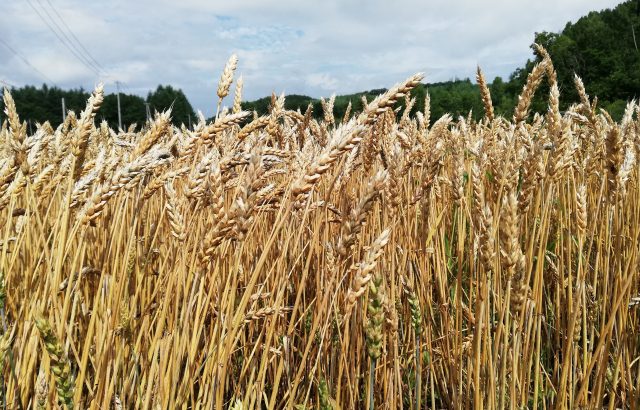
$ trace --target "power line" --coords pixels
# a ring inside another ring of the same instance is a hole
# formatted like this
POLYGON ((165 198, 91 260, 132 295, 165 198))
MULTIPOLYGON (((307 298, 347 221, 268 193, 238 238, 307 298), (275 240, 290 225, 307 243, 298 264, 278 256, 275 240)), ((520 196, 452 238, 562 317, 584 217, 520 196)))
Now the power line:
POLYGON ((78 45, 93 62, 96 66, 100 68, 102 71, 106 73, 106 71, 102 65, 98 62, 77 37, 62 17, 58 12, 56 8, 51 2, 50 0, 46 0, 49 5, 54 12, 62 23, 67 29, 67 30, 75 40, 78 45))
POLYGON ((49 19, 49 21, 53 23, 57 29, 57 30, 65 39, 67 44, 71 46, 78 54, 82 58, 84 62, 92 67, 99 72, 101 71, 99 67, 91 62, 89 58, 73 43, 69 37, 52 16, 49 12, 43 5, 40 0, 36 0, 37 5, 41 8, 49 19))
POLYGON ((39 74, 45 81, 49 82, 54 85, 56 85, 54 81, 49 78, 48 76, 43 73, 32 64, 31 64, 27 58, 12 47, 4 40, 0 37, 0 42, 11 52, 16 56, 23 61, 23 63, 39 74))
POLYGON ((123 87, 126 92, 130 94, 134 94, 134 93, 126 82, 122 81, 119 81, 120 85, 123 87))
POLYGON ((0 84, 2 84, 6 87, 14 88, 18 88, 16 86, 11 83, 8 82, 2 79, 0 79, 0 84))
POLYGON ((49 29, 58 39, 74 56, 79 61, 93 72, 99 77, 101 76, 99 71, 83 60, 81 56, 77 54, 77 52, 71 47, 65 41, 55 29, 51 25, 37 9, 31 2, 30 0, 26 0, 29 5, 45 24, 49 29))
MULTIPOLYGON (((91 62, 93 66, 97 68, 101 71, 106 74, 106 70, 98 62, 77 37, 60 14, 55 6, 51 2, 50 0, 46 0, 46 1, 51 9, 65 28, 67 32, 71 35, 77 46, 79 46, 75 49, 82 53, 86 59, 91 62)), ((36 1, 42 5, 41 0, 36 1)), ((44 6, 43 9, 46 13, 46 9, 44 6)), ((67 39, 69 38, 65 36, 67 39)))
POLYGON ((43 8, 44 12, 58 29, 58 31, 54 28, 33 4, 31 0, 27 0, 28 4, 45 24, 48 28, 58 39, 74 56, 79 61, 86 67, 88 68, 98 76, 100 76, 99 70, 91 65, 76 49, 74 45, 70 43, 69 39, 66 35, 52 18, 50 14, 43 8))

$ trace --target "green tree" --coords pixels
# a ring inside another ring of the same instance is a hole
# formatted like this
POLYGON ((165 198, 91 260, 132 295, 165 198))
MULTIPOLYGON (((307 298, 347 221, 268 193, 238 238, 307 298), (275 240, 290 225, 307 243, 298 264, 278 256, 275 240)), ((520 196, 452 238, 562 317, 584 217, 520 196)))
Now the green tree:
MULTIPOLYGON (((67 110, 72 110, 78 113, 85 107, 89 94, 81 88, 69 90, 62 90, 56 87, 51 87, 44 85, 40 88, 33 86, 27 86, 11 89, 11 94, 16 104, 16 108, 21 119, 34 124, 49 121, 52 126, 57 127, 62 121, 62 106, 61 99, 65 98, 65 106, 67 110)), ((4 101, 0 98, 0 119, 4 119, 4 101)))
MULTIPOLYGON (((120 99, 122 123, 123 128, 126 129, 132 124, 136 124, 140 125, 145 123, 146 119, 146 112, 145 101, 141 96, 133 95, 121 94, 120 99)), ((118 125, 117 102, 117 94, 110 94, 105 96, 104 101, 97 117, 102 120, 106 120, 111 128, 116 129, 118 125)))
MULTIPOLYGON (((581 77, 590 96, 598 96, 602 107, 611 107, 614 118, 618 118, 621 113, 620 107, 630 100, 640 96, 640 52, 637 45, 636 32, 640 26, 640 2, 632 0, 621 3, 617 7, 597 12, 592 12, 573 23, 568 23, 560 33, 552 33, 544 32, 535 34, 535 41, 545 47, 551 56, 558 76, 558 83, 562 94, 561 105, 562 110, 579 99, 573 83, 574 73, 581 77)), ((538 109, 539 105, 535 103, 533 109, 538 109)), ((517 82, 521 81, 522 77, 518 75, 517 82)), ((528 62, 527 67, 532 66, 532 62, 528 62)))
POLYGON ((165 86, 159 85, 155 91, 148 94, 147 101, 150 105, 150 110, 160 112, 172 108, 172 120, 173 124, 178 125, 183 124, 188 125, 190 120, 194 122, 196 118, 194 110, 183 92, 179 89, 175 89, 169 85, 165 86))

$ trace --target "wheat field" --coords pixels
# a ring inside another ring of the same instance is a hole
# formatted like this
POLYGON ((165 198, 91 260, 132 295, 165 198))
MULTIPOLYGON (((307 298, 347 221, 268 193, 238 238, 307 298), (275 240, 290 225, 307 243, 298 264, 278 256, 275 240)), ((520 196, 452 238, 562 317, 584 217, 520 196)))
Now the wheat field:
POLYGON ((540 61, 529 75, 512 118, 496 116, 481 69, 477 76, 485 108, 484 119, 443 117, 431 122, 428 97, 424 112, 410 113, 415 102, 410 92, 423 78, 415 74, 365 105, 365 109, 334 119, 333 99, 323 100, 323 118, 284 109, 285 96, 273 96, 270 113, 262 117, 241 110, 242 81, 236 81, 231 109, 223 107, 232 87, 238 59, 230 58, 217 89, 218 115, 208 123, 203 117, 193 129, 171 126, 170 112, 159 113, 140 129, 114 130, 95 119, 104 94, 98 85, 81 114, 71 113, 55 131, 47 122, 28 136, 8 90, 4 92, 7 119, 0 132, 0 284, 2 405, 14 409, 74 408, 105 409, 511 409, 640 408, 640 279, 638 260, 640 228, 639 106, 632 101, 619 124, 599 108, 576 76, 580 102, 561 113, 555 72, 548 54, 539 46, 540 61), (528 110, 535 91, 543 81, 549 85, 548 112, 540 114, 528 110))

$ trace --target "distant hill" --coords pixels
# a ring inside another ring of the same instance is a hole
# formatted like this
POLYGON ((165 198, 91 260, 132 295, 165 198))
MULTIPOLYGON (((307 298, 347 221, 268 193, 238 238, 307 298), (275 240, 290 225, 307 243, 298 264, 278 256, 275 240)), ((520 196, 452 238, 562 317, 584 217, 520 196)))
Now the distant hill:
MULTIPOLYGON (((423 111, 427 89, 431 97, 431 111, 432 117, 438 118, 447 112, 456 115, 467 115, 470 109, 475 113, 481 114, 483 109, 478 87, 468 79, 428 84, 421 84, 412 91, 411 96, 416 98, 416 104, 412 111, 423 111)), ((356 93, 336 96, 334 107, 334 114, 336 118, 342 118, 346 111, 348 104, 352 103, 352 113, 361 111, 363 106, 362 96, 366 97, 369 102, 388 89, 375 89, 356 93)), ((303 114, 308 106, 312 104, 314 117, 318 118, 323 115, 322 107, 319 99, 315 99, 311 97, 302 95, 286 95, 285 109, 300 110, 303 114)), ((268 113, 271 100, 270 96, 253 101, 242 103, 243 109, 252 111, 254 110, 261 115, 268 113)))
MULTIPOLYGON (((628 0, 611 9, 590 13, 574 23, 568 23, 559 33, 545 32, 534 34, 534 41, 544 46, 550 54, 557 71, 563 109, 579 99, 572 83, 574 72, 582 77, 588 93, 599 98, 600 107, 607 109, 616 120, 621 117, 627 101, 640 96, 640 0, 628 0)), ((424 100, 427 90, 431 96, 431 111, 432 121, 446 113, 451 113, 455 116, 468 114, 470 110, 477 119, 483 112, 478 86, 468 79, 421 85, 412 91, 412 97, 417 97, 413 111, 424 109, 424 100)), ((89 95, 85 90, 62 90, 57 88, 25 86, 12 91, 21 118, 35 122, 49 121, 56 127, 61 121, 60 98, 65 97, 67 108, 80 111, 89 95)), ((181 90, 176 90, 168 86, 160 86, 144 99, 138 96, 121 94, 124 127, 134 123, 143 123, 146 119, 145 103, 149 103, 151 110, 162 110, 173 106, 173 120, 175 124, 187 124, 196 117, 191 106, 181 90)), ((496 113, 510 116, 529 72, 537 60, 533 59, 527 61, 523 67, 514 71, 507 80, 497 77, 489 84, 496 113)), ((336 96, 334 108, 336 118, 342 118, 350 101, 354 112, 362 110, 362 95, 369 101, 386 90, 378 89, 336 96)), ((320 100, 302 95, 287 95, 285 108, 304 112, 311 103, 315 117, 323 116, 320 100)), ((117 116, 115 94, 105 96, 105 102, 98 115, 98 119, 105 119, 112 127, 117 126, 117 116)), ((271 97, 267 97, 243 103, 243 108, 263 114, 268 113, 271 97)), ((534 111, 545 112, 547 104, 546 99, 548 87, 544 83, 531 104, 534 111)), ((0 110, 4 110, 0 99, 0 110)), ((0 112, 1 121, 5 113, 0 112)))

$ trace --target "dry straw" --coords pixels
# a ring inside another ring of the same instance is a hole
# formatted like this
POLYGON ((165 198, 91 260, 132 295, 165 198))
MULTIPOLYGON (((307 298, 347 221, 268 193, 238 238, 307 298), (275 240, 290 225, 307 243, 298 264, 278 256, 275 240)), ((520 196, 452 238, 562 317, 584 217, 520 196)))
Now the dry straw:
POLYGON ((231 90, 238 61, 232 56, 219 81, 217 116, 208 121, 201 117, 193 130, 171 126, 171 112, 160 113, 140 129, 113 130, 94 121, 103 97, 98 86, 78 117, 71 112, 59 127, 42 124, 30 135, 8 90, 4 90, 5 119, 0 129, 0 350, 3 365, 0 396, 8 408, 49 408, 57 403, 68 408, 211 408, 215 409, 384 408, 637 408, 639 404, 640 346, 639 273, 640 235, 637 104, 630 102, 621 121, 615 122, 575 77, 579 103, 566 107, 550 55, 538 45, 538 58, 513 111, 505 114, 492 104, 490 89, 480 69, 476 74, 485 115, 433 118, 427 92, 423 109, 421 75, 412 76, 373 99, 353 102, 343 117, 339 98, 325 98, 321 112, 288 110, 285 95, 274 95, 268 116, 242 111, 243 80, 237 79, 232 109, 220 106, 231 90), (549 85, 544 112, 532 112, 532 98, 545 78, 549 85))

